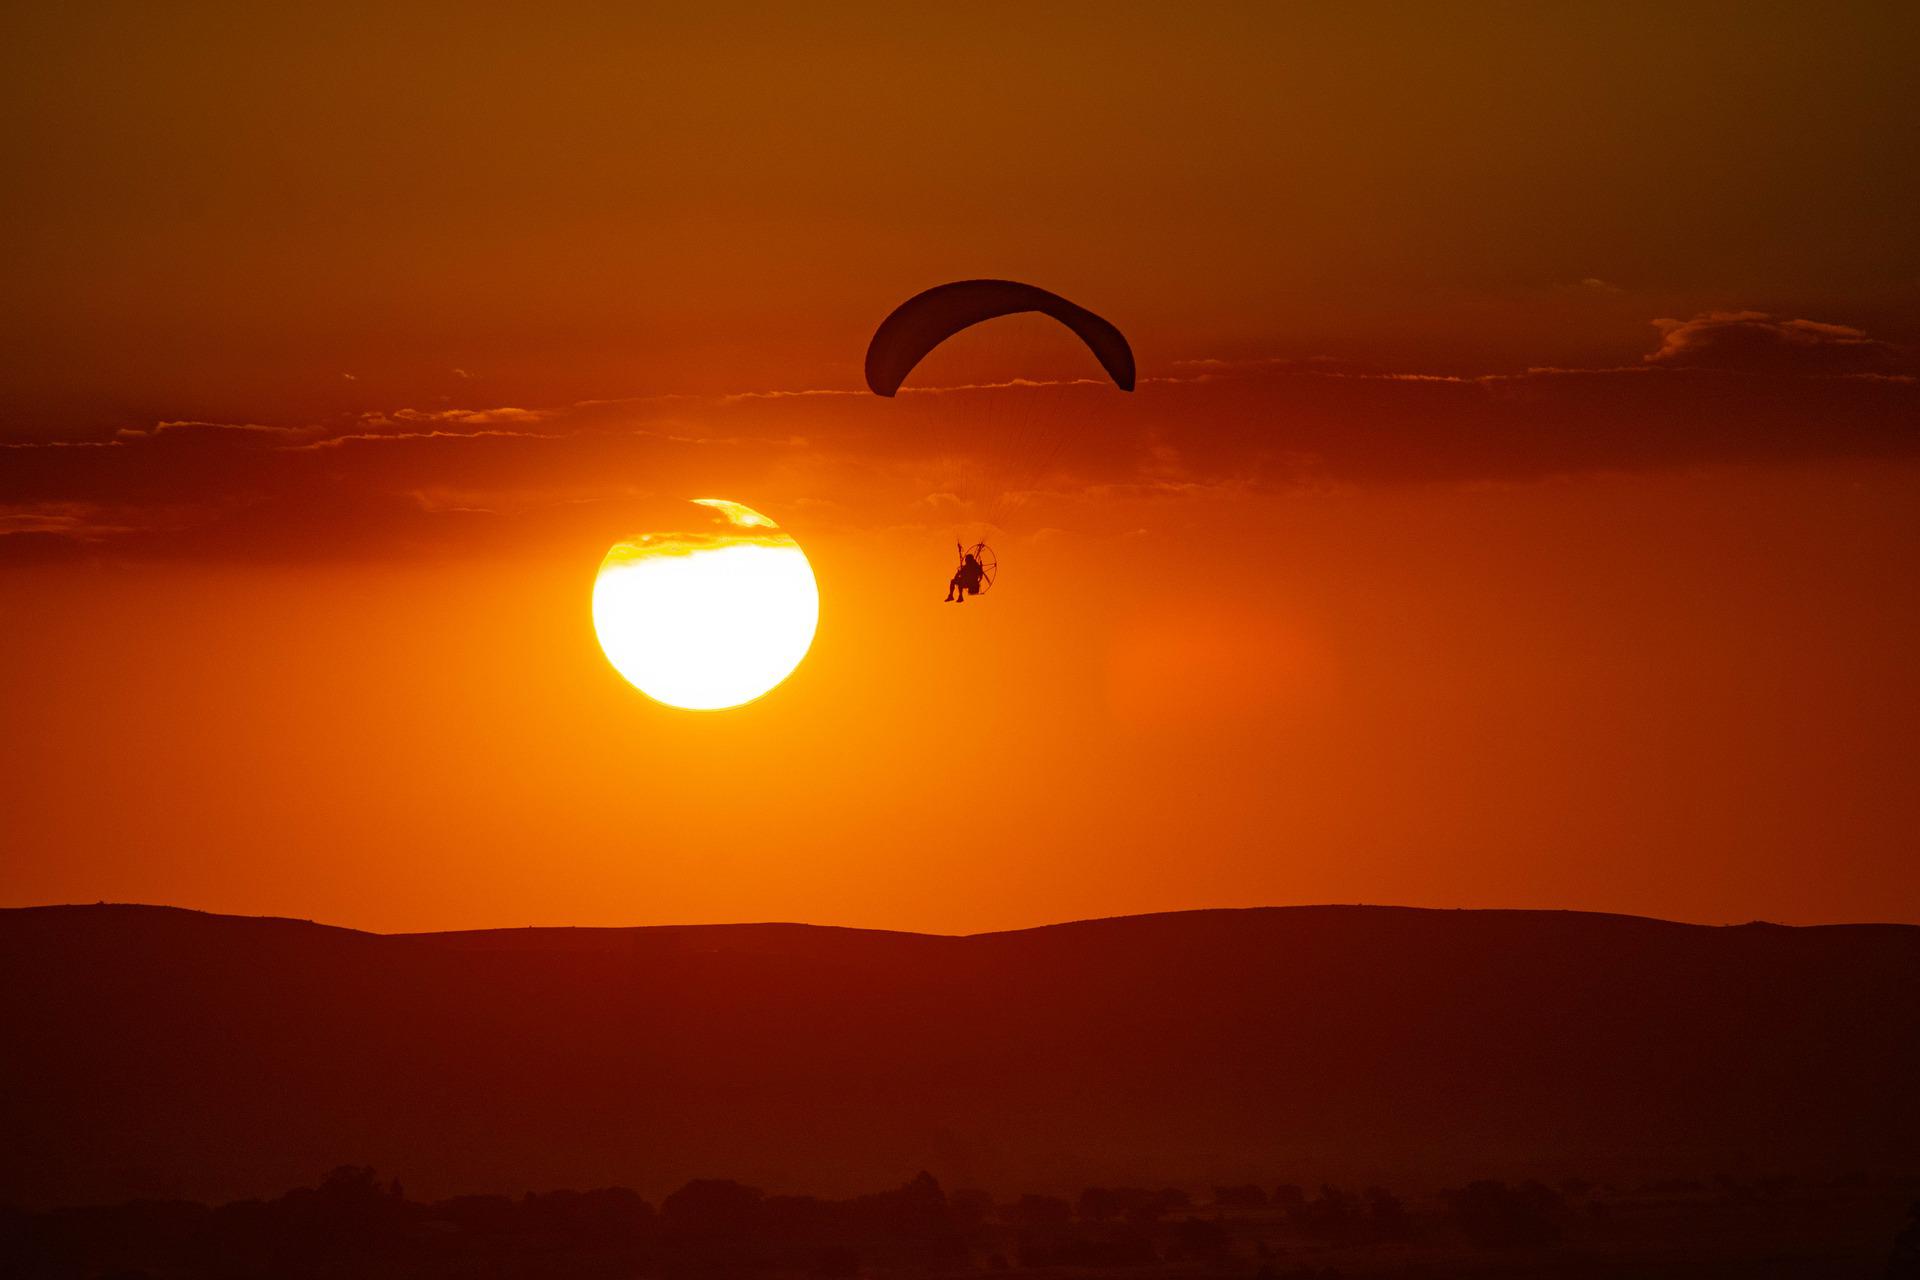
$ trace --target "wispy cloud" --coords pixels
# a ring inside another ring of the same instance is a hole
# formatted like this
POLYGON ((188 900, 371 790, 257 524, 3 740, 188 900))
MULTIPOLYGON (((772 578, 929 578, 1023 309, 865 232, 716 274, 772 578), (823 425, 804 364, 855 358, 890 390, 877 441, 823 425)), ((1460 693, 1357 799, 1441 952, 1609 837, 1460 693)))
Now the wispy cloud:
POLYGON ((1660 346, 1643 358, 1650 364, 1774 374, 1894 372, 1911 362, 1912 353, 1894 344, 1872 338, 1863 330, 1852 326, 1794 318, 1778 318, 1761 311, 1715 311, 1698 314, 1687 320, 1664 318, 1652 321, 1660 336, 1660 346))
POLYGON ((422 431, 387 431, 351 432, 326 436, 288 447, 303 451, 312 451, 336 449, 358 443, 391 443, 427 440, 531 439, 552 439, 555 433, 491 428, 483 428, 464 431, 435 428, 422 431))
POLYGON ((79 438, 12 439, 0 475, 0 559, 44 557, 66 547, 130 554, 328 556, 507 546, 539 529, 623 533, 633 503, 655 496, 724 492, 772 511, 833 510, 841 523, 877 528, 900 520, 928 494, 956 494, 1041 516, 1041 505, 1086 513, 1085 495, 1179 496, 1389 483, 1479 483, 1717 463, 1778 464, 1823 459, 1920 458, 1920 380, 1900 349, 1852 326, 1732 310, 1657 322, 1658 345, 1632 366, 1459 372, 1363 368, 1350 361, 1285 356, 1201 357, 1167 365, 1125 396, 1095 378, 1021 379, 911 390, 895 401, 840 387, 590 400, 559 406, 401 407, 310 424, 172 420, 79 438), (1022 429, 975 431, 975 420, 1046 427, 1046 395, 1097 392, 1024 473, 974 455, 1022 429), (999 493, 973 493, 981 475, 998 476, 999 493))

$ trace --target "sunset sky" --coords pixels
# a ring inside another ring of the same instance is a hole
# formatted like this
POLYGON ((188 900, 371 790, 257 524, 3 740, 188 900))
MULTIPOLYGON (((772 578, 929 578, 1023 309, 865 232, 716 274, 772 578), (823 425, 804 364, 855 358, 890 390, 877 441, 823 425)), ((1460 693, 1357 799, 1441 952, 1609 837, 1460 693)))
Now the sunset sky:
POLYGON ((371 5, 318 18, 256 6, 13 5, 0 42, 0 905, 105 899, 301 917, 372 929, 779 920, 960 932, 1182 907, 1342 902, 1579 908, 1708 921, 1919 920, 1920 202, 1920 8, 1728 5, 728 7, 371 5), (747 503, 796 538, 819 578, 819 634, 796 674, 757 703, 702 715, 657 706, 621 680, 595 641, 590 595, 609 546, 675 521, 694 497, 747 503), (860 362, 875 324, 918 289, 975 275, 1033 281, 1099 311, 1132 339, 1141 386, 1123 396, 1065 332, 1022 318, 957 338, 893 401, 866 392, 860 362), (959 534, 999 548, 1002 582, 964 611, 940 605, 959 534))

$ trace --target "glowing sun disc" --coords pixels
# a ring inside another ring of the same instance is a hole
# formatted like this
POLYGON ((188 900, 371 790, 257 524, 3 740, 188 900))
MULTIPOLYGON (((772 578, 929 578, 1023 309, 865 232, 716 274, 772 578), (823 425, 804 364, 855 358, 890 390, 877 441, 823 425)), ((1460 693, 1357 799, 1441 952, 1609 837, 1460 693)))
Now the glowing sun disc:
POLYGON ((594 628, 606 657, 626 680, 658 702, 686 709, 717 710, 753 701, 783 681, 807 654, 817 627, 819 600, 811 565, 797 543, 771 520, 748 507, 722 499, 696 499, 713 513, 703 529, 645 534, 617 543, 607 552, 596 577, 593 595, 594 628))

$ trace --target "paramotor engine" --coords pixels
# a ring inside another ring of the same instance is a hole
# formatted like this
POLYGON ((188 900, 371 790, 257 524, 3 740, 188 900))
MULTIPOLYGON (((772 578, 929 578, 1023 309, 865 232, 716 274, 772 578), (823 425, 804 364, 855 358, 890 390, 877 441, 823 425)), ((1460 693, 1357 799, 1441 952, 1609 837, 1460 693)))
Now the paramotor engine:
POLYGON ((963 556, 972 556, 981 569, 980 585, 976 594, 984 595, 991 589, 997 575, 997 558, 991 547, 983 541, 964 549, 963 556))

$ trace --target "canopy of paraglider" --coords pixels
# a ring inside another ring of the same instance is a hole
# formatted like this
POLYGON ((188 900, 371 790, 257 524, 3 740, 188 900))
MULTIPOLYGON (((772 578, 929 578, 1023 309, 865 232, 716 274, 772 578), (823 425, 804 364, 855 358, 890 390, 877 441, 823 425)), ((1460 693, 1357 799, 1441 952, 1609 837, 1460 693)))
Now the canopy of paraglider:
POLYGON ((1100 316, 1050 292, 1031 285, 1001 280, 967 280, 936 286, 910 298, 886 317, 871 339, 864 364, 868 386, 877 396, 894 397, 909 374, 934 348, 965 329, 998 318, 1032 311, 1059 321, 1083 341, 1122 392, 1135 389, 1135 365, 1132 351, 1122 331, 1100 316))

